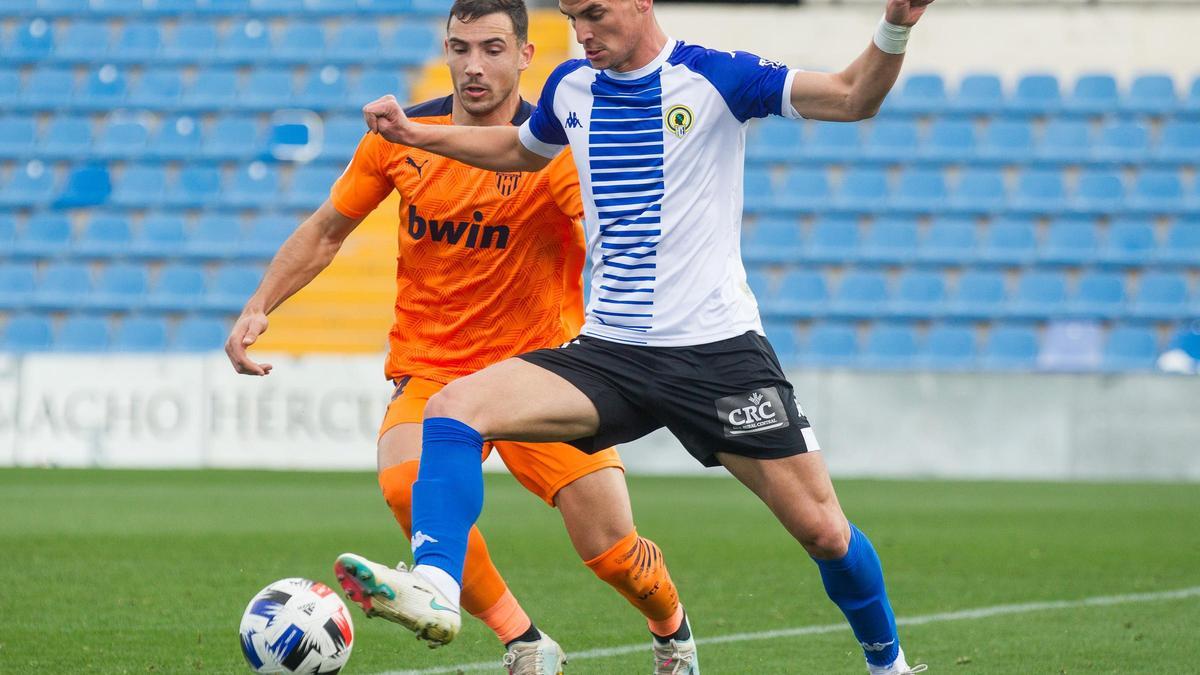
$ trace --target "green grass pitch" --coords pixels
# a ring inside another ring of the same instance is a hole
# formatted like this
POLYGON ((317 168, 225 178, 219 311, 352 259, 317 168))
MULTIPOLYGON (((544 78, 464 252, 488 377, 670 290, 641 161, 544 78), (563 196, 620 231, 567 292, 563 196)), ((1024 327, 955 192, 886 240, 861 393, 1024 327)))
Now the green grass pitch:
MULTIPOLYGON (((305 576, 333 584, 331 561, 349 549, 382 560, 399 559, 408 549, 380 496, 373 475, 358 473, 156 472, 0 470, 0 671, 4 673, 247 673, 235 635, 241 613, 253 592, 279 577, 305 576)), ((872 537, 884 562, 893 604, 901 618, 1004 605, 1200 587, 1200 485, 1144 485, 846 481, 838 481, 840 497, 850 517, 872 537)), ((700 638, 838 623, 841 616, 825 597, 815 568, 751 494, 729 479, 636 477, 629 480, 640 531, 661 545, 700 638)), ((1200 595, 1032 611, 908 626, 901 635, 911 660, 930 663, 932 673, 1200 673, 1200 595)), ((644 624, 634 610, 593 576, 575 557, 557 515, 505 476, 488 476, 483 528, 500 569, 537 623, 573 652, 648 642, 644 624)), ((701 663, 707 673, 866 673, 849 629, 823 633, 701 645, 701 663)), ((346 673, 435 668, 493 660, 498 673, 501 649, 484 625, 470 619, 456 643, 432 652, 394 625, 365 618, 353 606, 357 639, 346 673)), ((649 648, 635 653, 576 659, 568 673, 648 673, 649 648)))

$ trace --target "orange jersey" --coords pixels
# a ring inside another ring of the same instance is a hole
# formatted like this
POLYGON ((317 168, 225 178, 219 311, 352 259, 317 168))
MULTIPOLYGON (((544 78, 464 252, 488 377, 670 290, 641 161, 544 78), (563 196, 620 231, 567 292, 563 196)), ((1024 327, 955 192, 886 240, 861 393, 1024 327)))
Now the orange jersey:
MULTIPOLYGON (((362 218, 372 211, 395 189, 401 196, 398 227, 397 297, 385 374, 392 379, 410 374, 445 383, 513 355, 561 343, 575 336, 583 322, 582 271, 585 251, 581 220, 583 213, 576 170, 570 152, 564 152, 541 171, 530 173, 501 173, 479 169, 428 152, 388 142, 376 134, 365 135, 349 165, 331 189, 331 205, 346 217, 362 218)), ((409 108, 407 114, 425 124, 451 124, 452 97, 446 97, 409 108)), ((519 126, 533 109, 523 100, 512 123, 519 126)))

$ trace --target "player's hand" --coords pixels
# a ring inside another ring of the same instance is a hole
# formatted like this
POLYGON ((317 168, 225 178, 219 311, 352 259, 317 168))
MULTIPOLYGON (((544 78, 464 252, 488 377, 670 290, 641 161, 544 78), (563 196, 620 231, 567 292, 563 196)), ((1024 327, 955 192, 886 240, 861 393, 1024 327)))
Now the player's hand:
POLYGON ((362 107, 363 118, 370 131, 378 134, 392 143, 405 144, 411 144, 408 132, 415 125, 407 117, 394 96, 386 95, 362 107))
POLYGON ((261 312, 242 313, 235 324, 225 344, 225 350, 236 372, 240 374, 263 376, 268 375, 272 369, 272 365, 268 363, 257 363, 248 356, 246 348, 255 343, 260 335, 265 332, 268 326, 268 320, 266 314, 261 312))
POLYGON ((889 23, 899 26, 914 26, 929 6, 935 0, 888 0, 885 17, 889 23))

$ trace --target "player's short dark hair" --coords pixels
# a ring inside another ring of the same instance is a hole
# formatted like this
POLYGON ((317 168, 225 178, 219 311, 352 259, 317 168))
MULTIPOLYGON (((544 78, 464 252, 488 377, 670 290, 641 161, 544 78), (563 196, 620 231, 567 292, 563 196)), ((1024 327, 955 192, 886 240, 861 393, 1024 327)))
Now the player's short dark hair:
POLYGON ((499 13, 506 14, 511 20, 517 38, 520 43, 528 42, 528 32, 529 20, 526 6, 524 0, 455 0, 450 10, 450 16, 447 20, 447 31, 451 18, 456 18, 462 22, 467 23, 484 16, 499 13))

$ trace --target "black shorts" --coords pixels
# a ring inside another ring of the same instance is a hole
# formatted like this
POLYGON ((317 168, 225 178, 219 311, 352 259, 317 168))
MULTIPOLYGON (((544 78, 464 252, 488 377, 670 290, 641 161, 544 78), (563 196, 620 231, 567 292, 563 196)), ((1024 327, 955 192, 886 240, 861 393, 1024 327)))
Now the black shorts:
POLYGON ((519 358, 558 374, 588 396, 599 412, 599 429, 595 436, 569 442, 585 452, 594 452, 610 446, 635 440, 665 426, 705 466, 718 466, 717 452, 764 459, 784 457, 819 449, 808 422, 795 401, 794 392, 766 338, 754 332, 708 344, 680 347, 650 347, 623 344, 583 335, 560 347, 522 354, 519 358))

